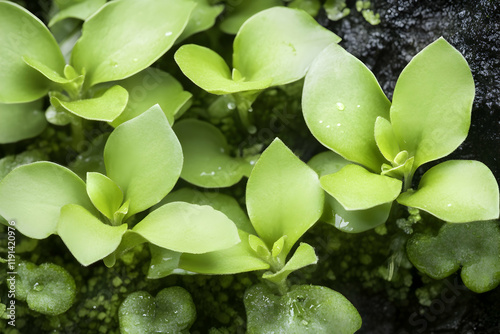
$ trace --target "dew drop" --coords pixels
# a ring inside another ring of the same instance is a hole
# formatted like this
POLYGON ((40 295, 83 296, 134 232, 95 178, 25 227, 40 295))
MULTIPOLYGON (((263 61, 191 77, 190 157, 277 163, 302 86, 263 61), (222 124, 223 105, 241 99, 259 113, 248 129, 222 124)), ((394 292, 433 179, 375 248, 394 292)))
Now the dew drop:
POLYGON ((330 128, 330 125, 327 125, 326 128, 330 128))
POLYGON ((236 107, 235 103, 231 102, 230 101, 227 105, 227 108, 230 110, 234 110, 236 107))
POLYGON ((337 102, 336 105, 337 109, 341 111, 343 111, 345 108, 344 104, 340 102, 337 102))
POLYGON ((323 123, 323 120, 320 120, 319 122, 320 124, 323 123))
POLYGON ((133 61, 136 62, 138 61, 138 58, 133 58, 133 61))
POLYGON ((165 33, 165 37, 166 35, 167 37, 172 35, 172 33, 173 32, 169 31, 165 33))
POLYGON ((453 205, 450 203, 446 206, 451 207, 453 205))
POLYGON ((337 126, 341 126, 341 123, 337 123, 337 126))
POLYGON ((33 287, 34 290, 38 292, 40 292, 44 289, 44 285, 37 282, 36 282, 33 287))
POLYGON ((360 108, 360 105, 357 105, 357 108, 360 108))

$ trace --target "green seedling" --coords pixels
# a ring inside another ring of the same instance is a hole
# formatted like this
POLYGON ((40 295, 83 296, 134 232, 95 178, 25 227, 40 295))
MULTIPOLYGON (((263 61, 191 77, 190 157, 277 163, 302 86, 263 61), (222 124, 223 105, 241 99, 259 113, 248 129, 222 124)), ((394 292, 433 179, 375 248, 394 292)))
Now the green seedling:
MULTIPOLYGON (((376 208, 388 212, 394 199, 401 204, 426 211, 445 221, 458 223, 498 218, 499 212, 499 199, 498 186, 492 172, 479 161, 447 161, 432 168, 423 175, 417 190, 412 190, 412 179, 417 168, 427 162, 442 158, 455 150, 467 136, 474 93, 474 85, 470 69, 461 54, 441 37, 416 55, 403 71, 396 84, 392 104, 383 93, 373 74, 361 62, 337 45, 331 45, 317 57, 306 77, 303 94, 303 110, 307 125, 313 134, 321 143, 352 163, 347 164, 337 171, 321 177, 321 185, 347 211, 353 212, 376 208)), ((379 219, 376 223, 362 224, 345 220, 343 224, 347 231, 361 231, 375 226, 383 220, 379 219)))
POLYGON ((158 203, 173 188, 180 174, 182 166, 182 154, 181 147, 161 108, 155 106, 139 116, 118 126, 109 137, 104 150, 104 160, 106 168, 106 175, 94 172, 88 173, 86 183, 69 169, 50 162, 38 162, 17 167, 0 182, 0 215, 9 220, 15 220, 18 231, 31 238, 42 239, 57 233, 80 263, 88 265, 106 257, 108 265, 113 265, 116 257, 137 244, 148 241, 160 247, 164 247, 180 252, 202 253, 227 248, 239 242, 237 230, 233 223, 223 214, 207 206, 192 205, 180 202, 170 203, 150 213, 130 230, 125 222, 136 214, 158 203))
POLYGON ((262 90, 272 86, 282 85, 296 81, 303 78, 312 61, 320 51, 330 44, 339 42, 340 38, 320 25, 308 14, 300 10, 282 7, 275 7, 260 12, 247 20, 240 28, 235 38, 233 46, 233 67, 232 72, 224 59, 215 52, 208 48, 192 44, 184 45, 177 51, 174 57, 177 63, 185 75, 198 86, 210 93, 220 95, 233 94, 236 102, 236 108, 244 125, 252 132, 256 130, 249 125, 248 114, 252 104, 262 90))

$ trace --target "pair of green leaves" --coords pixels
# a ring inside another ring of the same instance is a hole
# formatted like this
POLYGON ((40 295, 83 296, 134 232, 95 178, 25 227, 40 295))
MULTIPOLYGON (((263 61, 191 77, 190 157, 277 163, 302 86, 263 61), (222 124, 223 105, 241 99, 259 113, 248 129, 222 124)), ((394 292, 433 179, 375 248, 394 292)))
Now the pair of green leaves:
POLYGON ((340 38, 317 23, 313 18, 303 11, 284 7, 274 7, 255 14, 244 23, 239 30, 234 41, 233 50, 233 70, 231 71, 223 58, 210 49, 196 45, 184 45, 175 53, 175 60, 185 75, 197 85, 211 93, 220 95, 246 92, 254 97, 254 93, 272 86, 286 84, 301 79, 305 74, 311 62, 318 53, 330 44, 339 42, 340 38))
POLYGON ((222 211, 237 225, 241 242, 228 249, 202 254, 173 254, 154 249, 150 277, 160 277, 172 273, 177 268, 187 271, 208 274, 229 274, 249 271, 270 269, 263 277, 276 283, 283 282, 291 272, 317 261, 313 248, 307 244, 301 243, 292 257, 286 262, 287 256, 296 242, 321 216, 324 196, 317 175, 294 155, 280 140, 276 139, 262 154, 251 173, 247 186, 246 203, 250 221, 234 199, 221 194, 201 193, 188 190, 180 191, 167 196, 166 201, 180 200, 194 203, 211 205, 216 209, 222 211), (162 258, 172 259, 171 263, 160 269, 162 258))
POLYGON ((387 212, 391 207, 386 205, 396 200, 404 205, 421 209, 449 222, 463 222, 492 219, 498 217, 498 186, 490 170, 482 163, 475 161, 449 161, 435 166, 424 174, 417 191, 409 190, 400 195, 404 179, 405 190, 410 187, 413 174, 420 165, 447 155, 457 148, 465 138, 469 129, 471 108, 474 95, 474 86, 469 67, 460 53, 441 37, 416 55, 402 72, 396 84, 392 105, 386 98, 374 76, 361 62, 337 45, 331 45, 317 57, 306 77, 303 95, 303 111, 308 127, 316 138, 324 145, 355 164, 348 164, 338 171, 321 178, 322 187, 349 212, 384 207, 387 212))
MULTIPOLYGON (((130 231, 122 221, 158 203, 175 185, 182 168, 182 153, 180 145, 162 110, 156 106, 141 115, 118 126, 109 137, 104 150, 104 158, 107 176, 99 173, 87 173, 87 184, 67 168, 48 162, 38 162, 16 168, 0 182, 0 215, 10 220, 14 219, 20 232, 32 238, 41 239, 55 233, 59 235, 79 262, 88 265, 109 255, 118 249, 120 253, 138 242, 148 241, 158 246, 181 252, 200 253, 228 248, 240 241, 235 226, 225 215, 207 206, 200 206, 177 202, 162 206, 148 215, 130 231), (104 224, 101 215, 109 224, 104 224)), ((107 263, 114 264, 114 257, 107 263)))

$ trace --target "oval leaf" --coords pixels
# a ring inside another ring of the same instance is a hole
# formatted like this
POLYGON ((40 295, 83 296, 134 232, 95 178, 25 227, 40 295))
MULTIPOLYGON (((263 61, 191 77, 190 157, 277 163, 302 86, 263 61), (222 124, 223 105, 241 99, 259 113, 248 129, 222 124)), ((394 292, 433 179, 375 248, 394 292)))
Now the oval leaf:
POLYGON ((265 9, 267 9, 275 6, 279 6, 283 4, 280 0, 254 0, 250 1, 242 1, 234 4, 237 5, 230 12, 228 9, 228 14, 223 17, 223 20, 220 25, 220 29, 227 34, 231 34, 235 35, 246 20, 265 9))
POLYGON ((65 61, 57 43, 51 33, 41 21, 22 7, 9 1, 0 1, 0 57, 0 102, 7 103, 18 103, 34 101, 45 95, 49 91, 50 81, 37 71, 33 69, 24 62, 22 57, 27 56, 62 74, 65 65, 65 61))
POLYGON ((173 188, 180 174, 183 162, 181 147, 164 114, 159 106, 155 106, 139 116, 118 126, 109 137, 104 150, 104 159, 108 177, 116 182, 125 195, 125 201, 131 201, 127 217, 144 210, 156 204, 173 188))
POLYGON ((235 81, 232 78, 231 72, 224 59, 215 52, 208 48, 192 44, 181 46, 174 55, 175 60, 182 71, 187 77, 197 85, 206 91, 215 94, 222 95, 245 91, 260 90, 264 89, 270 86, 272 79, 268 78, 258 81, 245 81, 241 80, 235 81))
POLYGON ((73 114, 86 119, 91 120, 106 121, 111 122, 120 115, 127 105, 128 99, 128 94, 127 90, 120 86, 116 85, 106 90, 102 96, 82 100, 70 101, 63 101, 55 96, 51 96, 50 102, 55 108, 61 107, 73 114))
POLYGON ((111 122, 111 126, 115 127, 141 114, 156 104, 158 104, 164 112, 170 124, 172 125, 176 114, 187 104, 191 97, 191 93, 184 91, 180 83, 173 77, 169 74, 156 68, 148 68, 127 79, 118 82, 120 86, 126 89, 129 94, 128 102, 125 109, 115 120, 111 122))
POLYGON ((320 186, 317 174, 290 151, 281 140, 275 139, 271 145, 264 151, 255 166, 247 183, 246 196, 247 209, 252 223, 259 236, 265 241, 270 250, 274 243, 283 236, 287 236, 283 253, 285 257, 296 241, 318 220, 322 213, 324 193, 320 186))
POLYGON ((210 28, 215 24, 215 20, 224 9, 224 6, 220 4, 211 6, 211 1, 205 0, 193 0, 196 4, 196 5, 184 30, 176 41, 178 43, 196 33, 206 30, 210 28))
POLYGON ((133 231, 139 234, 150 242, 158 246, 179 252, 199 254, 228 248, 236 244, 240 241, 236 227, 232 221, 228 219, 225 215, 209 206, 202 206, 181 202, 174 202, 165 205, 153 211, 134 227, 133 231))
POLYGON ((152 0, 116 0, 108 3, 84 23, 81 37, 74 47, 71 57, 71 63, 79 73, 86 69, 88 87, 103 82, 124 79, 148 67, 169 49, 185 28, 195 4, 189 1, 167 0, 162 1, 152 0))
POLYGON ((289 274, 297 270, 309 265, 317 263, 318 259, 316 255, 313 247, 305 243, 301 243, 293 255, 290 259, 285 265, 282 269, 275 273, 266 273, 262 276, 263 278, 276 283, 286 280, 289 274))
POLYGON ((343 206, 347 210, 363 210, 394 201, 401 192, 402 185, 402 181, 389 177, 371 173, 359 165, 350 164, 341 169, 339 172, 321 177, 321 186, 343 206))
POLYGON ((400 149, 396 138, 391 124, 388 120, 384 118, 379 116, 376 120, 375 125, 375 140, 378 147, 383 156, 390 162, 394 162, 395 157, 397 156, 400 151, 400 149))
POLYGON ((408 151, 411 156, 415 156, 414 170, 423 163, 443 157, 454 151, 463 141, 466 137, 470 126, 471 110, 475 92, 474 83, 468 64, 461 54, 441 37, 417 54, 402 72, 396 84, 393 97, 393 104, 391 108, 391 122, 401 148, 408 151))
POLYGON ((58 22, 68 18, 73 18, 81 20, 85 20, 97 11, 101 7, 106 3, 106 0, 85 0, 81 1, 75 1, 65 8, 62 8, 49 22, 48 26, 51 27, 58 22))
POLYGON ((11 143, 37 136, 45 129, 47 122, 44 113, 41 109, 42 105, 42 100, 38 100, 33 102, 17 104, 6 104, 0 103, 0 144, 11 143))
POLYGON ((315 59, 305 79, 302 101, 304 116, 308 127, 318 141, 347 159, 361 164, 376 172, 380 171, 380 167, 385 161, 376 144, 374 136, 374 128, 377 117, 381 116, 388 119, 390 103, 384 94, 372 72, 361 62, 338 45, 332 44, 315 59))
POLYGON ((127 230, 127 225, 113 226, 107 225, 102 222, 84 208, 78 205, 72 204, 68 204, 62 208, 57 228, 57 232, 65 244, 73 255, 82 265, 87 266, 95 262, 104 258, 115 250, 119 245, 123 235, 127 230))
POLYGON ((208 188, 215 188, 228 187, 233 185, 240 181, 243 176, 248 176, 252 167, 247 161, 241 158, 234 158, 229 155, 231 150, 224 135, 214 126, 209 123, 193 119, 189 119, 178 122, 173 128, 182 146, 182 150, 184 154, 184 165, 182 170, 181 177, 187 181, 195 185, 208 188))
POLYGON ((424 210, 447 222, 459 223, 483 220, 496 219, 499 215, 499 188, 494 176, 487 166, 477 161, 464 161, 452 160, 440 164, 432 168, 423 175, 417 191, 409 191, 402 194, 397 200, 400 204, 424 210))
POLYGON ((94 172, 89 172, 86 179, 87 183, 86 187, 88 195, 95 207, 109 219, 113 219, 114 214, 120 207, 123 201, 123 194, 120 188, 109 178, 102 174, 94 172))
POLYGON ((304 76, 314 58, 329 45, 340 41, 339 37, 319 24, 308 14, 301 10, 283 7, 275 7, 260 12, 249 19, 242 25, 234 41, 233 67, 239 71, 246 81, 259 81, 272 78, 272 85, 282 85, 299 80, 304 76))
POLYGON ((56 232, 59 217, 61 208, 67 204, 79 204, 92 212, 96 212, 86 193, 85 184, 78 176, 68 169, 59 165, 49 162, 36 162, 31 164, 18 167, 6 176, 0 183, 0 215, 9 220, 15 220, 17 229, 26 236, 37 239, 43 239, 56 232))

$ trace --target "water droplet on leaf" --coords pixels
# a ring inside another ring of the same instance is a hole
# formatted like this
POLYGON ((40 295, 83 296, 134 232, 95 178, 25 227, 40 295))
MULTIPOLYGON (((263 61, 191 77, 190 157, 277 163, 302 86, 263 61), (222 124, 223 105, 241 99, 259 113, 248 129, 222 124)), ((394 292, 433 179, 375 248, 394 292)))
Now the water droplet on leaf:
POLYGON ((344 104, 340 102, 337 102, 336 105, 337 109, 341 111, 343 111, 345 108, 344 104))

